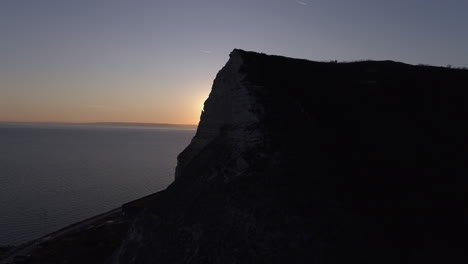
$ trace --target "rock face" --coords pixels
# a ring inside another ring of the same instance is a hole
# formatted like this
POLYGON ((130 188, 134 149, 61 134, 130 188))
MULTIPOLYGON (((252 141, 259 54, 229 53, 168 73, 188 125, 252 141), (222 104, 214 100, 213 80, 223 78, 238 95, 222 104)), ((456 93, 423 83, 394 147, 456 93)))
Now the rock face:
POLYGON ((114 257, 114 263, 402 263, 466 263, 465 233, 468 147, 468 71, 424 66, 414 66, 390 61, 345 63, 322 63, 234 50, 227 64, 217 75, 210 95, 205 103, 197 133, 188 147, 179 155, 175 182, 152 199, 136 217, 124 243, 114 257))

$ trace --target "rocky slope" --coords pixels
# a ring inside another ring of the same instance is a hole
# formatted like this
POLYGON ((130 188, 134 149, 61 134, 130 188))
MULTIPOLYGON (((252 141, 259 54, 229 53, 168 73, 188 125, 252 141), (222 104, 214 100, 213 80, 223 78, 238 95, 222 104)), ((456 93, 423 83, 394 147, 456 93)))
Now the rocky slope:
POLYGON ((459 263, 466 259, 463 228, 466 224, 466 203, 468 140, 468 71, 424 66, 414 66, 390 61, 345 63, 322 63, 234 50, 227 64, 217 75, 210 95, 205 103, 197 133, 190 144, 179 156, 175 182, 144 205, 136 216, 126 239, 114 256, 114 263, 459 263))

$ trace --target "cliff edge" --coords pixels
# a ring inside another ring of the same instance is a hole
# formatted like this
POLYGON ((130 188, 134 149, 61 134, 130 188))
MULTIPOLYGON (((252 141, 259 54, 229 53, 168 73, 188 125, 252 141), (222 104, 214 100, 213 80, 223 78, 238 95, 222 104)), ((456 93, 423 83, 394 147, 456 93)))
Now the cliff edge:
POLYGON ((137 211, 126 239, 114 256, 114 263, 402 263, 460 263, 467 259, 464 245, 466 218, 466 205, 468 146, 468 71, 426 66, 415 66, 389 61, 368 61, 349 63, 323 63, 234 50, 228 62, 216 77, 211 93, 204 106, 197 132, 190 144, 179 156, 174 183, 147 202, 137 211))

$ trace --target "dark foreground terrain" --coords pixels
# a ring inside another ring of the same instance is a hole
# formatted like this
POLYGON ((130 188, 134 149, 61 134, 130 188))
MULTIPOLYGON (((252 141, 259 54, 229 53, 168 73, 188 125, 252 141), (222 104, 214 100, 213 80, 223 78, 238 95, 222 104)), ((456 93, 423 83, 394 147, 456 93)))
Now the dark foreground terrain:
POLYGON ((116 209, 69 226, 25 244, 14 247, 2 248, 5 250, 0 250, 0 264, 13 263, 31 263, 51 264, 66 263, 70 264, 93 263, 99 264, 110 263, 112 255, 120 245, 128 230, 129 226, 129 219, 123 215, 121 209, 116 209))
POLYGON ((436 67, 414 66, 391 61, 344 63, 321 63, 233 50, 228 63, 218 74, 204 109, 196 135, 189 146, 179 156, 175 182, 152 201, 137 215, 126 239, 116 254, 115 263, 393 263, 466 263, 468 251, 465 242, 468 145, 468 71, 436 67))
MULTIPOLYGON (((328 263, 467 263, 466 232, 467 219, 466 208, 468 145, 468 71, 428 66, 415 66, 389 61, 369 61, 350 63, 322 63, 234 50, 224 68, 218 73, 201 117, 196 135, 188 147, 179 155, 175 181, 166 190, 123 206, 123 211, 133 221, 125 239, 98 230, 76 234, 76 245, 104 245, 104 251, 76 251, 76 258, 85 263, 111 259, 113 263, 328 263), (88 237, 100 238, 89 242, 88 237)), ((68 244, 67 240, 57 240, 52 248, 37 251, 37 257, 60 263, 55 254, 68 244)))

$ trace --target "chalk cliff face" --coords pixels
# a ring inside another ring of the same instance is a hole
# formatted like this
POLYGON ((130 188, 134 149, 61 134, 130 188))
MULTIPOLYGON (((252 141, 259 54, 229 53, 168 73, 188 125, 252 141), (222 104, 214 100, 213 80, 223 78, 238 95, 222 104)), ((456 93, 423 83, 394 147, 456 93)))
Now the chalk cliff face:
POLYGON ((179 155, 175 182, 145 205, 135 218, 129 234, 114 258, 115 263, 458 263, 466 258, 463 228, 466 223, 466 206, 468 142, 468 91, 468 71, 433 67, 414 66, 393 62, 320 63, 234 50, 227 64, 217 75, 210 95, 205 103, 197 133, 188 147, 179 155))

